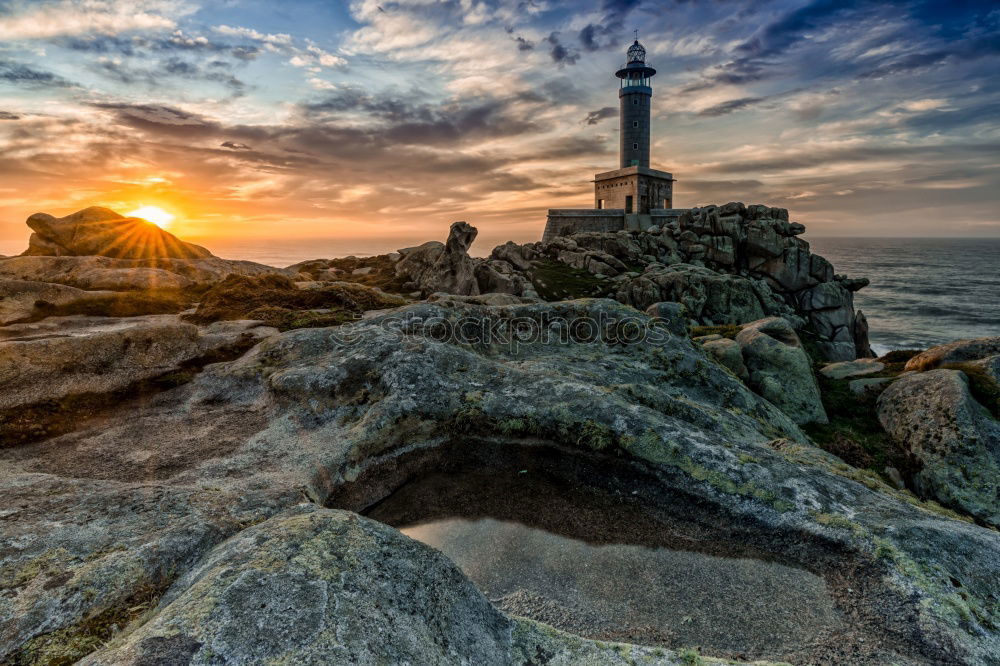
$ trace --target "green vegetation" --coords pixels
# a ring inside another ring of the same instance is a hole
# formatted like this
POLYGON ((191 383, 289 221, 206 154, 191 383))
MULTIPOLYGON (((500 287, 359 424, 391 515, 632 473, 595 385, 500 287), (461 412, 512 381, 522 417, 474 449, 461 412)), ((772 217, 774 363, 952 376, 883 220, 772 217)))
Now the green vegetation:
POLYGON ((700 337, 710 335, 718 335, 728 339, 734 339, 743 326, 732 324, 725 325, 709 326, 695 326, 691 328, 690 334, 692 338, 700 337))
POLYGON ((679 654, 680 663, 686 666, 701 666, 705 663, 697 650, 690 648, 682 650, 679 654))
POLYGON ((550 301, 592 297, 601 297, 607 295, 611 288, 609 281, 600 279, 585 270, 574 268, 556 260, 546 259, 537 262, 530 272, 529 276, 538 294, 544 299, 550 301))
MULTIPOLYGON (((916 471, 914 462, 905 450, 891 439, 881 425, 875 412, 879 391, 867 391, 859 395, 849 389, 850 379, 830 379, 818 371, 827 363, 809 331, 800 331, 799 335, 804 349, 810 357, 819 385, 822 401, 829 420, 829 424, 807 424, 802 428, 817 446, 839 457, 853 467, 871 471, 884 478, 886 466, 895 467, 905 478, 916 471)), ((867 378, 895 377, 901 372, 907 360, 920 351, 900 351, 891 353, 879 360, 887 365, 882 372, 864 376, 867 378)))
POLYGON ((913 463, 903 448, 894 442, 883 429, 876 415, 877 391, 868 391, 860 395, 855 394, 849 390, 850 380, 834 380, 818 374, 818 378, 823 404, 829 418, 829 424, 809 424, 802 427, 818 446, 838 456, 854 467, 869 469, 881 474, 887 465, 894 467, 904 474, 915 471, 913 463))
POLYGON ((167 587, 165 583, 157 586, 149 585, 114 607, 93 613, 77 623, 68 627, 35 637, 24 644, 18 652, 13 655, 8 663, 12 666, 62 666, 71 664, 102 647, 131 624, 140 622, 156 605, 167 587))
POLYGON ((258 276, 231 275, 205 293, 197 310, 190 318, 193 322, 204 323, 222 320, 259 319, 281 330, 338 325, 354 319, 365 311, 402 305, 405 300, 362 285, 346 284, 335 284, 317 289, 301 289, 288 277, 276 274, 258 276))

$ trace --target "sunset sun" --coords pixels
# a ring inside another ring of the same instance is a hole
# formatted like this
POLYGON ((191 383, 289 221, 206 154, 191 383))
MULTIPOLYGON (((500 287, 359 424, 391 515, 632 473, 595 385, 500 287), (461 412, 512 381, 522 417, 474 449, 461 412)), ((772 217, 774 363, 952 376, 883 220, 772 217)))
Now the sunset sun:
POLYGON ((155 206, 143 206, 125 214, 129 217, 136 217, 144 219, 163 229, 169 228, 171 223, 176 217, 160 208, 155 206))

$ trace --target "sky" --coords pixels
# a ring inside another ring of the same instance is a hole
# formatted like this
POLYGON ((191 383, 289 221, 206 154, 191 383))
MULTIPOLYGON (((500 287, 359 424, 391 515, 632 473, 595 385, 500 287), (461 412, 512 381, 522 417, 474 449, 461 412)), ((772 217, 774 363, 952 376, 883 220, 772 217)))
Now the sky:
POLYGON ((41 211, 61 216, 93 204, 124 211, 155 205, 177 216, 170 231, 212 247, 325 239, 336 247, 384 250, 446 236, 449 223, 465 219, 480 229, 479 253, 508 239, 523 242, 539 239, 547 208, 593 207, 592 174, 618 167, 617 70, 637 28, 654 76, 652 166, 674 173, 676 207, 740 201, 785 207, 816 236, 1000 236, 1000 6, 996 2, 840 0, 354 0, 0 0, 0 254, 14 254, 27 244, 26 216, 41 211))

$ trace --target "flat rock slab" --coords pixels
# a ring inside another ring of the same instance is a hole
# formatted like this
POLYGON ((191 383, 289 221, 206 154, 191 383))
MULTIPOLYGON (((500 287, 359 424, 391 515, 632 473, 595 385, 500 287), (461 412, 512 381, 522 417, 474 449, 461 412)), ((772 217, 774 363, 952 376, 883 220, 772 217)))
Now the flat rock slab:
POLYGON ((879 372, 885 369, 885 364, 873 359, 864 358, 852 361, 845 361, 828 364, 823 367, 820 371, 823 375, 831 379, 844 379, 872 374, 879 372))
POLYGON ((881 378, 864 378, 852 380, 848 385, 850 391, 857 395, 863 395, 868 392, 875 391, 884 386, 892 382, 894 378, 885 377, 881 378))

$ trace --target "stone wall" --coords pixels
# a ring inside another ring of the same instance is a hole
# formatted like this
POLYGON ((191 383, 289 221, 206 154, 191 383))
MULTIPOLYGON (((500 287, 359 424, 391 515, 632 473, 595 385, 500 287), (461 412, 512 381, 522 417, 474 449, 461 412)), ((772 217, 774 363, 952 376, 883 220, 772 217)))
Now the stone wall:
POLYGON ((557 237, 582 232, 592 232, 611 233, 625 228, 625 212, 621 209, 549 209, 546 226, 543 235, 543 242, 547 242, 557 237))

